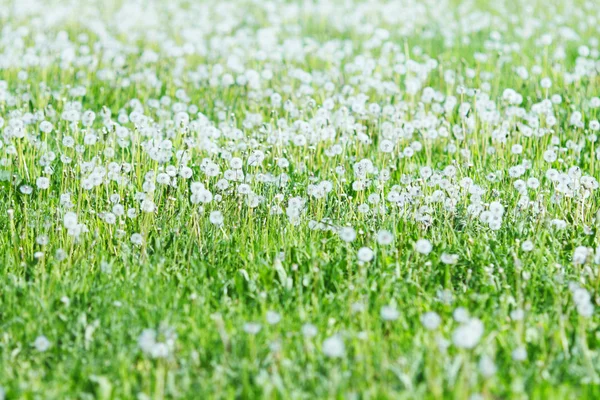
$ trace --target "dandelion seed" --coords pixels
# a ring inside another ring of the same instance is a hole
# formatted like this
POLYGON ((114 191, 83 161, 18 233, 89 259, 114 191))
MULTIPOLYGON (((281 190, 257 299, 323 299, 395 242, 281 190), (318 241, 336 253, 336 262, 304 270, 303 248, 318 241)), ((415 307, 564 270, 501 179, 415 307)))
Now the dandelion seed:
POLYGON ((249 322, 247 323, 245 323, 243 328, 245 332, 251 335, 255 335, 259 333, 261 329, 261 325, 257 323, 249 322))
POLYGON ((41 246, 43 246, 48 245, 49 241, 50 241, 48 236, 46 235, 41 235, 36 238, 36 243, 41 246))
POLYGON ((77 225, 78 219, 76 214, 72 212, 66 212, 64 216, 63 221, 65 228, 70 229, 74 229, 77 225))
POLYGON ((311 338, 316 336, 318 332, 317 328, 313 325, 308 323, 302 326, 302 333, 305 338, 311 338))
MULTIPOLYGON (((19 188, 19 189, 22 194, 29 195, 33 192, 33 188, 31 186, 27 185, 21 185, 19 188)), ((42 183, 44 183, 43 181, 42 183)))
POLYGON ((577 265, 581 265, 585 263, 590 253, 590 249, 584 246, 578 246, 575 250, 572 259, 573 264, 577 265))
POLYGON ((141 234, 137 233, 133 233, 130 238, 131 243, 135 245, 140 246, 143 244, 143 237, 141 234))
POLYGON ((349 243, 353 242, 356 238, 356 232, 353 228, 349 227, 345 227, 341 229, 340 230, 339 235, 342 240, 348 243, 349 243))
POLYGON ((55 259, 60 262, 61 261, 65 260, 67 257, 67 253, 62 249, 57 249, 55 253, 55 259))
POLYGON ((454 254, 443 253, 440 258, 441 262, 447 265, 453 265, 457 263, 459 259, 459 256, 454 254))
POLYGON ((48 121, 42 121, 39 126, 40 131, 47 134, 51 132, 54 128, 52 124, 48 121))
POLYGON ((479 342, 484 332, 484 327, 482 322, 478 319, 472 318, 462 324, 453 332, 452 339, 454 345, 460 348, 471 349, 475 347, 479 342))
POLYGON ((50 348, 51 344, 49 340, 43 335, 39 335, 35 340, 33 344, 33 345, 38 352, 44 352, 46 351, 50 348))
POLYGON ((219 226, 223 225, 224 219, 223 214, 219 211, 214 211, 210 213, 209 219, 211 223, 217 226, 219 226))
POLYGON ((103 218, 106 223, 112 225, 116 223, 116 218, 115 214, 108 212, 110 213, 105 213, 103 218))
POLYGON ((552 81, 548 78, 543 78, 540 83, 541 87, 545 89, 549 89, 552 85, 552 81))
POLYGON ((511 311, 510 316, 513 321, 522 321, 525 315, 524 311, 521 309, 518 309, 511 311))
POLYGON ((62 296, 60 300, 61 300, 61 302, 66 306, 64 307, 68 307, 70 304, 70 299, 66 296, 62 296))
POLYGON ((266 314, 266 318, 267 322, 271 325, 274 325, 280 322, 281 320, 281 316, 279 313, 272 311, 268 311, 266 314))
POLYGON ((433 312, 425 312, 421 317, 421 322, 424 327, 429 330, 434 330, 438 328, 442 322, 440 317, 437 313, 433 312))
POLYGON ((152 200, 148 199, 144 199, 142 202, 140 207, 142 211, 146 212, 147 213, 152 213, 155 211, 156 207, 155 203, 152 200))
POLYGON ((397 310, 395 306, 383 306, 381 309, 380 314, 382 319, 386 321, 392 321, 397 320, 400 314, 398 310, 397 310))
POLYGON ((374 257, 374 253, 370 248, 364 247, 358 250, 357 256, 360 262, 368 262, 372 261, 374 257))
POLYGON ((416 243, 415 247, 418 253, 420 253, 424 255, 427 255, 432 251, 433 247, 430 241, 426 239, 419 239, 416 243))
POLYGON ((526 252, 530 252, 534 249, 534 245, 532 241, 531 240, 527 240, 521 244, 521 249, 526 252))
POLYGON ((457 307, 453 312, 453 317, 456 321, 461 323, 465 323, 469 321, 469 313, 466 309, 462 307, 457 307))
POLYGON ((392 233, 386 230, 379 230, 377 234, 377 242, 382 246, 387 246, 393 243, 394 237, 392 233))
POLYGON ((345 356, 345 346, 343 340, 338 336, 332 336, 323 341, 322 350, 325 355, 330 358, 341 358, 345 356))
POLYGON ((356 302, 351 305, 351 311, 354 313, 360 313, 364 311, 366 309, 364 304, 360 302, 356 302))
POLYGON ((527 358, 527 352, 525 348, 523 347, 518 347, 512 351, 511 355, 513 359, 513 360, 521 362, 526 360, 527 358))
POLYGON ((485 356, 482 356, 478 364, 479 370, 483 377, 489 378, 495 375, 497 371, 497 368, 493 360, 489 357, 484 355, 485 356))
POLYGON ((177 336, 172 328, 164 326, 161 326, 158 331, 154 329, 144 329, 138 339, 138 344, 143 353, 153 358, 168 358, 173 353, 177 336))

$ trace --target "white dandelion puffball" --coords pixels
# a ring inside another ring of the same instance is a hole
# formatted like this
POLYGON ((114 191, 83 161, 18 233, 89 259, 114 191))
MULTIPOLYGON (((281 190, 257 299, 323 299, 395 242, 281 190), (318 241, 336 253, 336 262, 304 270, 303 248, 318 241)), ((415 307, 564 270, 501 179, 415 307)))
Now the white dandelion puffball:
POLYGON ((324 340, 322 344, 322 350, 325 355, 330 358, 340 358, 344 357, 345 353, 345 346, 343 340, 339 336, 335 335, 324 340))
POLYGON ((416 251, 421 254, 426 255, 427 255, 432 251, 433 247, 433 246, 429 240, 425 239, 420 239, 416 242, 415 247, 416 251))
POLYGON ((472 318, 455 329, 452 336, 452 340, 455 346, 461 348, 467 349, 471 349, 475 347, 479 342, 484 332, 484 326, 482 322, 478 319, 472 318))
POLYGON ((51 344, 47 337, 43 335, 39 335, 35 340, 33 344, 35 348, 38 352, 43 352, 47 351, 50 347, 51 344))
POLYGON ((370 262, 374 257, 374 252, 370 248, 364 247, 358 250, 357 256, 360 262, 370 262))

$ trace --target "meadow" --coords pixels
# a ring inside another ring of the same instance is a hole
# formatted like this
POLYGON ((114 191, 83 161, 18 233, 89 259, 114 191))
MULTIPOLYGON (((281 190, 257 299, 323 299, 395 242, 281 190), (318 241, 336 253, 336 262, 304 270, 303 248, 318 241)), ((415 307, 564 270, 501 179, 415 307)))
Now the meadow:
POLYGON ((137 0, 81 1, 1 0, 0 5, 0 399, 596 399, 600 398, 600 142, 600 8, 595 1, 273 0, 137 0))

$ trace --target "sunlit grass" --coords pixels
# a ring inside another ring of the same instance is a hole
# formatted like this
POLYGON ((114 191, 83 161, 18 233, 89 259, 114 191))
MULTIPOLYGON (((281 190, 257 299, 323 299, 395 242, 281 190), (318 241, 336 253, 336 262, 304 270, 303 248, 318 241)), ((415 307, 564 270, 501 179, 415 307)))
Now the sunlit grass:
POLYGON ((153 398, 376 398, 540 398, 598 398, 600 375, 598 300, 600 281, 598 120, 600 116, 598 10, 592 3, 537 4, 521 1, 506 5, 441 2, 220 2, 158 2, 149 3, 13 4, 0 13, 0 263, 0 398, 153 398))

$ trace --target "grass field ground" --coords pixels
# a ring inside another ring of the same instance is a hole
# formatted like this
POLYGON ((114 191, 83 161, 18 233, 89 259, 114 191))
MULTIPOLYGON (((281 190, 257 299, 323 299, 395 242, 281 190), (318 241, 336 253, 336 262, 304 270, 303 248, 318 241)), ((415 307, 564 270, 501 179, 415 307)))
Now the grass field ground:
POLYGON ((600 174, 600 8, 595 2, 379 0, 359 1, 59 1, 1 1, 0 16, 0 399, 478 399, 600 399, 600 222, 598 181, 600 174))

